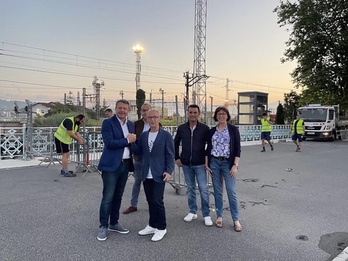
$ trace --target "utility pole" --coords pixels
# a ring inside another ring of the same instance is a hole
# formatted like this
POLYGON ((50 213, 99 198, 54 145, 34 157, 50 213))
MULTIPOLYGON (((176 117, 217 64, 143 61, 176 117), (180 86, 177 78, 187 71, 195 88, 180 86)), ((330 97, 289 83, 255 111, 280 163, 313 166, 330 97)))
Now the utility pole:
POLYGON ((83 115, 87 114, 86 113, 86 96, 87 96, 86 92, 86 88, 83 88, 82 98, 83 102, 82 100, 83 111, 83 115))
POLYGON ((161 115, 163 120, 164 116, 164 91, 161 87, 159 90, 161 92, 162 96, 162 115, 161 115))
POLYGON ((150 94, 150 104, 152 104, 152 93, 153 89, 151 89, 150 94))
POLYGON ((211 112, 210 123, 212 126, 213 118, 213 96, 210 96, 211 102, 211 112))
MULTIPOLYGON (((207 79, 210 77, 206 75, 199 75, 193 76, 193 74, 190 75, 188 71, 187 71, 185 72, 184 72, 183 76, 185 79, 185 96, 184 101, 185 121, 186 123, 186 111, 189 105, 189 87, 191 87, 199 81, 203 79, 207 79)), ((196 103, 196 94, 194 90, 193 93, 193 103, 196 103)))
POLYGON ((226 90, 225 99, 225 107, 228 108, 229 106, 229 93, 230 89, 229 88, 229 83, 231 82, 227 77, 226 81, 226 85, 225 86, 226 90))

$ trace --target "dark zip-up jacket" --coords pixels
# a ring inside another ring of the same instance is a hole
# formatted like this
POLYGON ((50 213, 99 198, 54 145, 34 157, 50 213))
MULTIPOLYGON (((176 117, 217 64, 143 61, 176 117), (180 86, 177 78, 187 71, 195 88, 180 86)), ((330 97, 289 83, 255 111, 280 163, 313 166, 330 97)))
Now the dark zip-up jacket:
POLYGON ((178 127, 177 132, 174 139, 175 153, 175 160, 180 159, 183 165, 192 166, 201 165, 205 164, 206 146, 208 142, 209 136, 209 127, 203 123, 197 122, 196 128, 194 130, 191 136, 191 130, 188 122, 183 124, 178 127), (179 152, 180 142, 182 147, 181 155, 179 152))

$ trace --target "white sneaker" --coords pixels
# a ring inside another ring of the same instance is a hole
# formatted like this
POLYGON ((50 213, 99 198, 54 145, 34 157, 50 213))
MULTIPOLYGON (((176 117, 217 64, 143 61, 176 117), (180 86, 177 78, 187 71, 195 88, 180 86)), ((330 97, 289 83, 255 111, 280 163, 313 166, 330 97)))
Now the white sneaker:
POLYGON ((155 233, 151 239, 151 240, 155 242, 158 241, 162 240, 164 236, 167 232, 167 230, 166 229, 162 230, 158 230, 158 228, 155 233))
POLYGON ((208 217, 204 217, 204 221, 206 226, 212 226, 213 224, 212 220, 210 216, 206 216, 208 217))
POLYGON ((153 234, 155 233, 157 229, 152 227, 148 225, 144 228, 144 229, 138 232, 139 235, 143 236, 153 234))
POLYGON ((184 219, 184 221, 188 222, 192 221, 192 220, 197 218, 197 214, 195 214, 189 213, 184 219))

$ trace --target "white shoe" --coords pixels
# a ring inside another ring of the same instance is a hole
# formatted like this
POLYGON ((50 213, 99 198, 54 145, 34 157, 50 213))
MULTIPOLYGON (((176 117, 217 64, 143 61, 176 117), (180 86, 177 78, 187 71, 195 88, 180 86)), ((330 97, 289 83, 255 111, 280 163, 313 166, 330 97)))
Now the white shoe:
POLYGON ((189 213, 184 219, 184 221, 188 222, 192 221, 192 220, 197 218, 197 214, 195 214, 189 213))
POLYGON ((155 242, 158 241, 162 240, 164 236, 167 232, 167 230, 166 229, 162 230, 158 230, 158 228, 155 233, 151 239, 151 240, 155 242))
POLYGON ((204 221, 206 226, 212 226, 213 224, 212 220, 210 216, 206 216, 208 217, 204 217, 204 221))
POLYGON ((138 232, 139 235, 143 236, 153 234, 157 231, 157 229, 150 226, 148 224, 144 229, 138 232))

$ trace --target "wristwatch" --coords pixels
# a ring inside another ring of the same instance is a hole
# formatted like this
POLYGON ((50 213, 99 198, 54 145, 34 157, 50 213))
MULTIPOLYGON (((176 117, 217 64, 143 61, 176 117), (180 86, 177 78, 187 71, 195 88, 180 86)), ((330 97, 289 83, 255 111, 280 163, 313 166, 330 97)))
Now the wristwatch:
POLYGON ((238 170, 238 164, 234 164, 236 163, 232 164, 235 165, 237 168, 238 170))

